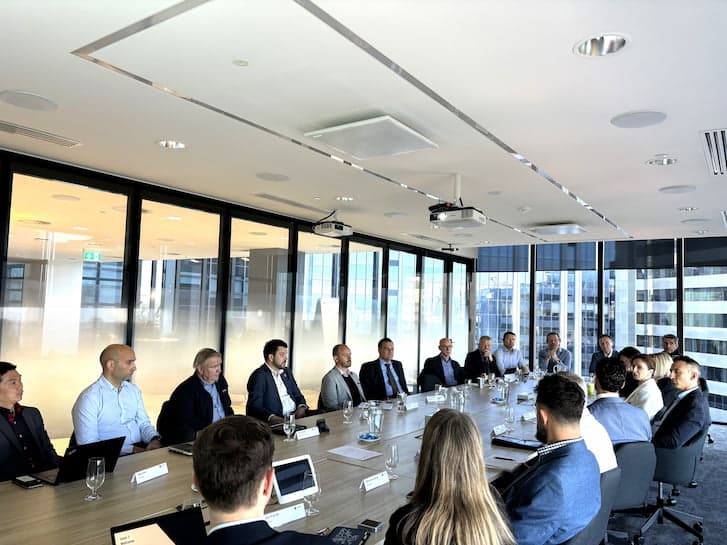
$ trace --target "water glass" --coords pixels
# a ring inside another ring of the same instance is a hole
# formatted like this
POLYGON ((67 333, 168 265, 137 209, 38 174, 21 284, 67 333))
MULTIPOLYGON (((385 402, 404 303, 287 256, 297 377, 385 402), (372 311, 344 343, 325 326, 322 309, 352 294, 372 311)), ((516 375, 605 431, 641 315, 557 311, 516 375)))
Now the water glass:
POLYGON ((344 401, 342 412, 343 418, 343 424, 350 424, 352 421, 353 408, 353 404, 352 400, 344 401))
MULTIPOLYGON (((319 501, 321 492, 320 486, 317 486, 316 489, 304 497, 305 510, 306 516, 317 516, 321 511, 314 506, 319 501)), ((311 472, 306 471, 304 478, 306 482, 313 481, 313 476, 311 472)))
POLYGON ((294 412, 284 416, 283 430, 286 435, 284 442, 290 442, 294 440, 292 436, 294 433, 296 428, 295 421, 295 416, 294 412))
POLYGON ((83 498, 87 501, 94 501, 103 497, 98 493, 98 489, 101 487, 105 480, 105 458, 101 457, 91 457, 88 461, 86 475, 86 485, 92 492, 83 498))
POLYGON ((513 431, 513 425, 515 421, 514 411, 513 407, 509 405, 505 407, 505 422, 507 426, 507 431, 513 431))
POLYGON ((369 433, 376 434, 380 434, 382 429, 383 417, 383 410, 379 407, 375 407, 371 409, 370 408, 368 421, 369 425, 369 433))
POLYGON ((394 480, 398 479, 398 475, 394 474, 394 470, 398 465, 399 460, 398 445, 396 442, 393 442, 387 446, 385 461, 385 465, 389 479, 394 480))
POLYGON ((369 420, 370 408, 369 402, 363 402, 359 405, 360 413, 360 420, 369 420))

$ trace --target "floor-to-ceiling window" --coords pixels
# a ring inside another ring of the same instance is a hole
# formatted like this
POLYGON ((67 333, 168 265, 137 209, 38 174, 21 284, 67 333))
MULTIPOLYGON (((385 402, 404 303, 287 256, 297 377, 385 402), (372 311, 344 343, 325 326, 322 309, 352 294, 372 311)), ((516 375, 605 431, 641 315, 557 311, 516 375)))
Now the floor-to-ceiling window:
POLYGON ((226 332, 224 365, 235 412, 243 412, 247 394, 246 385, 251 372, 263 363, 262 349, 267 340, 278 338, 288 341, 290 337, 290 288, 292 284, 288 274, 289 242, 289 229, 233 218, 231 225, 229 290, 225 334, 226 332))
POLYGON ((99 353, 107 344, 125 342, 126 310, 122 305, 122 286, 127 196, 79 185, 15 173, 13 177, 8 254, 3 289, 1 359, 15 363, 22 375, 25 389, 23 403, 40 407, 51 437, 68 437, 71 432, 70 408, 80 392, 100 375, 99 353))
POLYGON ((591 354, 597 350, 598 326, 598 293, 596 263, 596 243, 568 243, 541 245, 536 246, 535 334, 536 351, 546 347, 546 335, 551 332, 557 332, 561 339, 561 347, 567 349, 571 354, 571 371, 587 374, 591 354))
POLYGON ((383 335, 384 327, 382 310, 383 294, 382 284, 383 248, 352 242, 349 247, 346 323, 346 343, 352 351, 353 368, 358 368, 361 362, 370 361, 376 354, 376 346, 378 341, 383 335))
POLYGON ((219 215, 148 200, 142 201, 142 214, 138 271, 138 291, 136 304, 133 346, 137 356, 137 370, 135 380, 142 388, 147 411, 154 422, 162 402, 168 398, 175 386, 191 374, 194 357, 197 351, 206 347, 219 349, 219 325, 217 317, 217 269, 220 219, 219 215))
POLYGON ((339 288, 341 240, 303 232, 299 232, 298 239, 295 325, 295 338, 293 352, 294 374, 309 406, 316 407, 322 377, 333 364, 331 352, 333 346, 340 342, 341 336, 339 314, 339 288))
MULTIPOLYGON (((407 382, 412 385, 416 382, 418 366, 419 296, 419 278, 417 274, 417 255, 399 250, 391 250, 389 254, 387 308, 387 336, 393 340, 395 348, 394 358, 402 362, 407 382)), ((372 359, 378 357, 373 346, 374 351, 372 359)))
MULTIPOLYGON (((422 269, 421 300, 421 331, 419 351, 420 357, 420 369, 425 358, 439 354, 439 339, 446 337, 445 299, 446 295, 445 287, 444 262, 440 259, 424 257, 422 269)), ((453 347, 453 355, 455 359, 459 354, 461 347, 453 347)))
POLYGON ((469 348, 469 302, 466 264, 454 262, 450 279, 449 314, 449 336, 453 342, 453 357, 463 364, 469 348))

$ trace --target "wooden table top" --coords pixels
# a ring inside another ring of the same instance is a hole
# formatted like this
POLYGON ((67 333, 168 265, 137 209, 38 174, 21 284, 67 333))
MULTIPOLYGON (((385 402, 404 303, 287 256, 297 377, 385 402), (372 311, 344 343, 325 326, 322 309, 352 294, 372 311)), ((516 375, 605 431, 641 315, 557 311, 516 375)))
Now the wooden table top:
MULTIPOLYGON (((425 417, 437 411, 437 404, 426 404, 426 394, 410 395, 409 400, 420 404, 417 409, 400 414, 396 409, 384 411, 382 440, 373 444, 360 444, 358 434, 368 431, 368 424, 359 418, 359 411, 355 409, 352 424, 343 424, 341 411, 300 419, 300 423, 313 427, 317 418, 325 418, 331 431, 312 438, 283 443, 283 437, 275 436, 275 461, 306 453, 313 458, 322 491, 318 507, 322 513, 288 524, 282 528, 312 533, 323 527, 355 526, 366 517, 387 522, 392 512, 406 502, 406 494, 413 490, 416 471, 416 457, 420 447, 425 417), (400 478, 364 494, 359 489, 360 480, 384 470, 385 448, 394 441, 398 444, 400 462, 395 472, 400 478), (364 462, 331 455, 328 450, 345 445, 352 445, 383 454, 364 462)), ((192 476, 191 458, 162 449, 120 458, 113 474, 108 474, 100 491, 104 499, 87 503, 83 498, 88 492, 84 481, 24 490, 8 482, 0 483, 0 495, 3 499, 3 526, 0 543, 34 545, 69 543, 81 545, 110 543, 110 527, 172 511, 183 502, 200 498, 191 488, 192 476), (136 471, 153 466, 166 461, 169 474, 139 485, 131 484, 130 479, 136 471)), ((496 455, 502 459, 525 460, 531 453, 491 446, 489 436, 493 426, 504 423, 505 408, 490 401, 490 390, 472 387, 464 411, 471 415, 482 433, 486 459, 496 455)), ((516 385, 512 397, 516 420, 510 435, 532 439, 536 430, 533 422, 521 423, 520 416, 533 408, 532 401, 521 403, 514 402, 517 392, 532 391, 534 382, 516 385)), ((499 468, 488 465, 488 476, 492 478, 499 474, 499 468)), ((266 511, 281 509, 279 505, 270 505, 266 511)))

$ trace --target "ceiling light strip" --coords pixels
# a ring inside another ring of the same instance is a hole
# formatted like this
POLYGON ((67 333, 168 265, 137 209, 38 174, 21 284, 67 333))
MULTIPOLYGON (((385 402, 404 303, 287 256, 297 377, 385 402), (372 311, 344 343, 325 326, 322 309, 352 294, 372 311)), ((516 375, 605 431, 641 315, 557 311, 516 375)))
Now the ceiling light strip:
MULTIPOLYGON (((527 167, 563 192, 575 199, 580 204, 582 200, 547 173, 503 141, 472 118, 422 82, 402 67, 322 9, 309 0, 292 0, 304 9, 359 48, 430 98, 527 167)), ((582 206, 587 210, 594 213, 608 224, 627 236, 632 237, 625 230, 599 213, 591 206, 582 206)))

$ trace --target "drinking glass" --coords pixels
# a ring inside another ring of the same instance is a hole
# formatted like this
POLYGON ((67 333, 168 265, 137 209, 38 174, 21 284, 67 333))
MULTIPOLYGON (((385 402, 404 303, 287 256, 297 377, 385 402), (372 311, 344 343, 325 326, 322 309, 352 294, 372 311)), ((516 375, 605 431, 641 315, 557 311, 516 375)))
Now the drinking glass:
POLYGON ((342 412, 343 418, 343 424, 350 424, 352 421, 353 407, 352 400, 344 401, 342 412))
POLYGON ((399 392, 398 397, 398 410, 402 412, 406 411, 406 409, 407 393, 402 391, 403 392, 399 392))
POLYGON ((292 435, 294 434, 295 430, 295 416, 294 412, 284 416, 283 430, 286 435, 286 439, 284 439, 284 442, 289 442, 293 441, 292 435))
MULTIPOLYGON (((320 498, 321 490, 319 485, 316 490, 305 496, 304 495, 305 512, 307 516, 315 516, 321 513, 319 509, 315 508, 315 504, 317 503, 320 498)), ((313 477, 312 472, 306 471, 304 477, 306 483, 309 481, 313 481, 313 477)))
POLYGON ((362 402, 359 406, 361 412, 360 413, 360 419, 363 420, 368 420, 369 418, 370 407, 369 402, 362 402))
POLYGON ((87 501, 94 501, 103 497, 98 493, 98 489, 101 487, 105 480, 105 458, 101 457, 91 457, 88 461, 86 475, 86 485, 92 492, 83 498, 87 501))
POLYGON ((513 425, 515 421, 514 411, 513 407, 509 405, 505 407, 505 422, 507 425, 507 431, 513 431, 513 425))
POLYGON ((382 430, 383 410, 379 407, 375 407, 370 409, 370 413, 368 422, 369 426, 369 432, 373 434, 380 434, 382 430))
POLYGON ((399 460, 398 445, 396 442, 393 442, 387 446, 385 462, 385 465, 389 479, 394 480, 398 479, 398 475, 394 474, 394 470, 398 465, 399 460))

